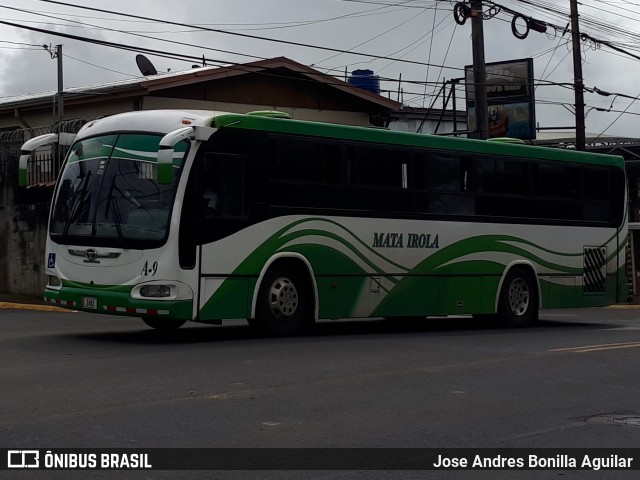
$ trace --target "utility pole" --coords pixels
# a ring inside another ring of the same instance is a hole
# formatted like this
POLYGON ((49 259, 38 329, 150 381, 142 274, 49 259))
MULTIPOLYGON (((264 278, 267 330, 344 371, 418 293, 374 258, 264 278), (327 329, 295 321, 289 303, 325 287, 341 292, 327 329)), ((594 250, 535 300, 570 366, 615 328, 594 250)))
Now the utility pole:
POLYGON ((57 70, 58 76, 57 109, 59 128, 60 128, 63 121, 64 115, 63 87, 63 66, 62 45, 60 44, 56 46, 57 70))
MULTIPOLYGON (((63 66, 62 45, 58 44, 54 50, 48 45, 44 44, 43 47, 50 55, 52 59, 57 59, 57 93, 55 99, 55 109, 54 113, 55 119, 57 125, 54 131, 60 135, 62 132, 62 125, 64 118, 63 83, 63 66)), ((53 171, 58 172, 64 156, 64 151, 59 142, 53 151, 53 171)))
POLYGON ((476 119, 476 138, 485 139, 489 138, 488 123, 488 110, 484 43, 483 20, 482 0, 470 0, 471 15, 473 62, 474 94, 474 99, 476 119))
POLYGON ((60 44, 56 46, 55 51, 48 45, 44 44, 43 47, 50 55, 52 59, 57 59, 57 83, 58 87, 56 96, 55 109, 55 115, 59 129, 64 117, 63 87, 63 66, 62 45, 60 44))
POLYGON ((577 150, 586 150, 586 137, 584 91, 584 84, 582 70, 582 55, 579 25, 578 4, 577 0, 570 0, 571 10, 572 46, 573 52, 574 74, 575 97, 576 137, 575 145, 577 150))

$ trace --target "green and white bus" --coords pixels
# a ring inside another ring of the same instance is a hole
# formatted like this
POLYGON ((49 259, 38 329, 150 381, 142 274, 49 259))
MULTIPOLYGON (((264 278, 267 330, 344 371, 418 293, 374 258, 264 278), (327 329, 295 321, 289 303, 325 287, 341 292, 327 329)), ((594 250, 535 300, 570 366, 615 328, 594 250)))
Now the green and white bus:
MULTIPOLYGON (((46 249, 47 301, 67 308, 109 314, 141 317, 149 326, 162 329, 177 328, 187 321, 218 324, 224 319, 245 319, 268 335, 291 335, 306 330, 318 319, 378 317, 420 317, 471 314, 478 318, 496 316, 508 326, 528 326, 544 308, 607 306, 626 299, 628 291, 625 275, 627 224, 625 173, 621 157, 498 142, 442 137, 293 120, 278 112, 239 114, 161 110, 119 114, 87 123, 74 139, 54 191, 46 249)), ((59 139, 52 135, 29 140, 23 147, 20 170, 26 171, 33 149, 59 139)))

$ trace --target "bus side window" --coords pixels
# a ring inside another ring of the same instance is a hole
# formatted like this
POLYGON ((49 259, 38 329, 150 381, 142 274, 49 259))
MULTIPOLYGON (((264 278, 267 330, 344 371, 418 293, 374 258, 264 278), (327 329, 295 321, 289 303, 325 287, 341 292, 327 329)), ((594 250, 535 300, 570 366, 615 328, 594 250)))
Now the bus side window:
POLYGON ((472 157, 460 157, 460 192, 473 192, 473 176, 472 174, 473 168, 472 157))
POLYGON ((420 188, 430 191, 459 192, 463 182, 460 170, 460 162, 458 156, 443 153, 429 152, 418 152, 416 156, 421 167, 422 176, 420 188))
POLYGON ((416 150, 414 156, 416 164, 416 186, 414 207, 417 212, 424 213, 447 214, 458 214, 469 215, 475 213, 475 199, 473 195, 469 195, 473 190, 473 165, 471 157, 460 156, 454 153, 432 151, 428 150, 416 150))
POLYGON ((224 217, 244 217, 246 213, 245 173, 247 161, 247 157, 236 155, 231 156, 222 156, 220 163, 221 193, 222 201, 221 212, 224 217))
POLYGON ((202 214, 205 218, 226 217, 237 218, 246 216, 246 173, 248 161, 248 157, 241 155, 211 154, 206 154, 201 182, 201 194, 200 205, 202 214))
POLYGON ((218 156, 211 154, 206 154, 200 180, 200 208, 202 216, 206 218, 213 218, 220 215, 220 201, 219 197, 220 193, 219 160, 218 156))
POLYGON ((409 156, 407 152, 379 147, 373 147, 357 145, 347 147, 347 156, 351 160, 350 183, 355 186, 376 187, 400 189, 406 189, 407 182, 406 177, 406 165, 408 165, 409 156))

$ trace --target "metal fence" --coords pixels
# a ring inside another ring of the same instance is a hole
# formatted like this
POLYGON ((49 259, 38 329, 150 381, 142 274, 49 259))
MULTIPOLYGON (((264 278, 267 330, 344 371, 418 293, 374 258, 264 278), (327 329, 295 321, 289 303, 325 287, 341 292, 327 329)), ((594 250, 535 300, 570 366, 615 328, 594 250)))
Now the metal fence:
MULTIPOLYGON (((0 132, 0 183, 4 187, 13 189, 16 193, 14 198, 17 203, 30 203, 32 195, 18 190, 18 166, 21 146, 25 141, 43 134, 63 132, 76 134, 87 121, 83 119, 76 119, 57 125, 7 131, 0 132)), ((68 147, 55 145, 42 148, 34 153, 28 163, 28 186, 42 186, 53 185, 60 171, 61 166, 68 147)))

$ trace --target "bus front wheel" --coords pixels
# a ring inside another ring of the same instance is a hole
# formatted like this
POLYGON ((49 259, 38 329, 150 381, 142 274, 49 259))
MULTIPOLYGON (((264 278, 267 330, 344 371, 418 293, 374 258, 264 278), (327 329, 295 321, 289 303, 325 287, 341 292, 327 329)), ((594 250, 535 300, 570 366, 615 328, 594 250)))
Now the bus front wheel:
POLYGON ((256 310, 256 320, 249 323, 255 325, 261 333, 271 336, 291 336, 308 330, 313 324, 313 314, 311 288, 308 277, 299 266, 287 264, 273 267, 268 270, 262 282, 258 295, 256 310))
POLYGON ((503 283, 498 306, 498 317, 500 321, 504 326, 517 328, 527 326, 536 321, 538 316, 538 296, 535 279, 533 275, 528 269, 520 267, 514 267, 507 274, 503 283))
POLYGON ((158 330, 165 331, 175 330, 181 327, 186 321, 186 320, 166 318, 156 317, 142 317, 142 319, 146 325, 150 327, 158 330))

